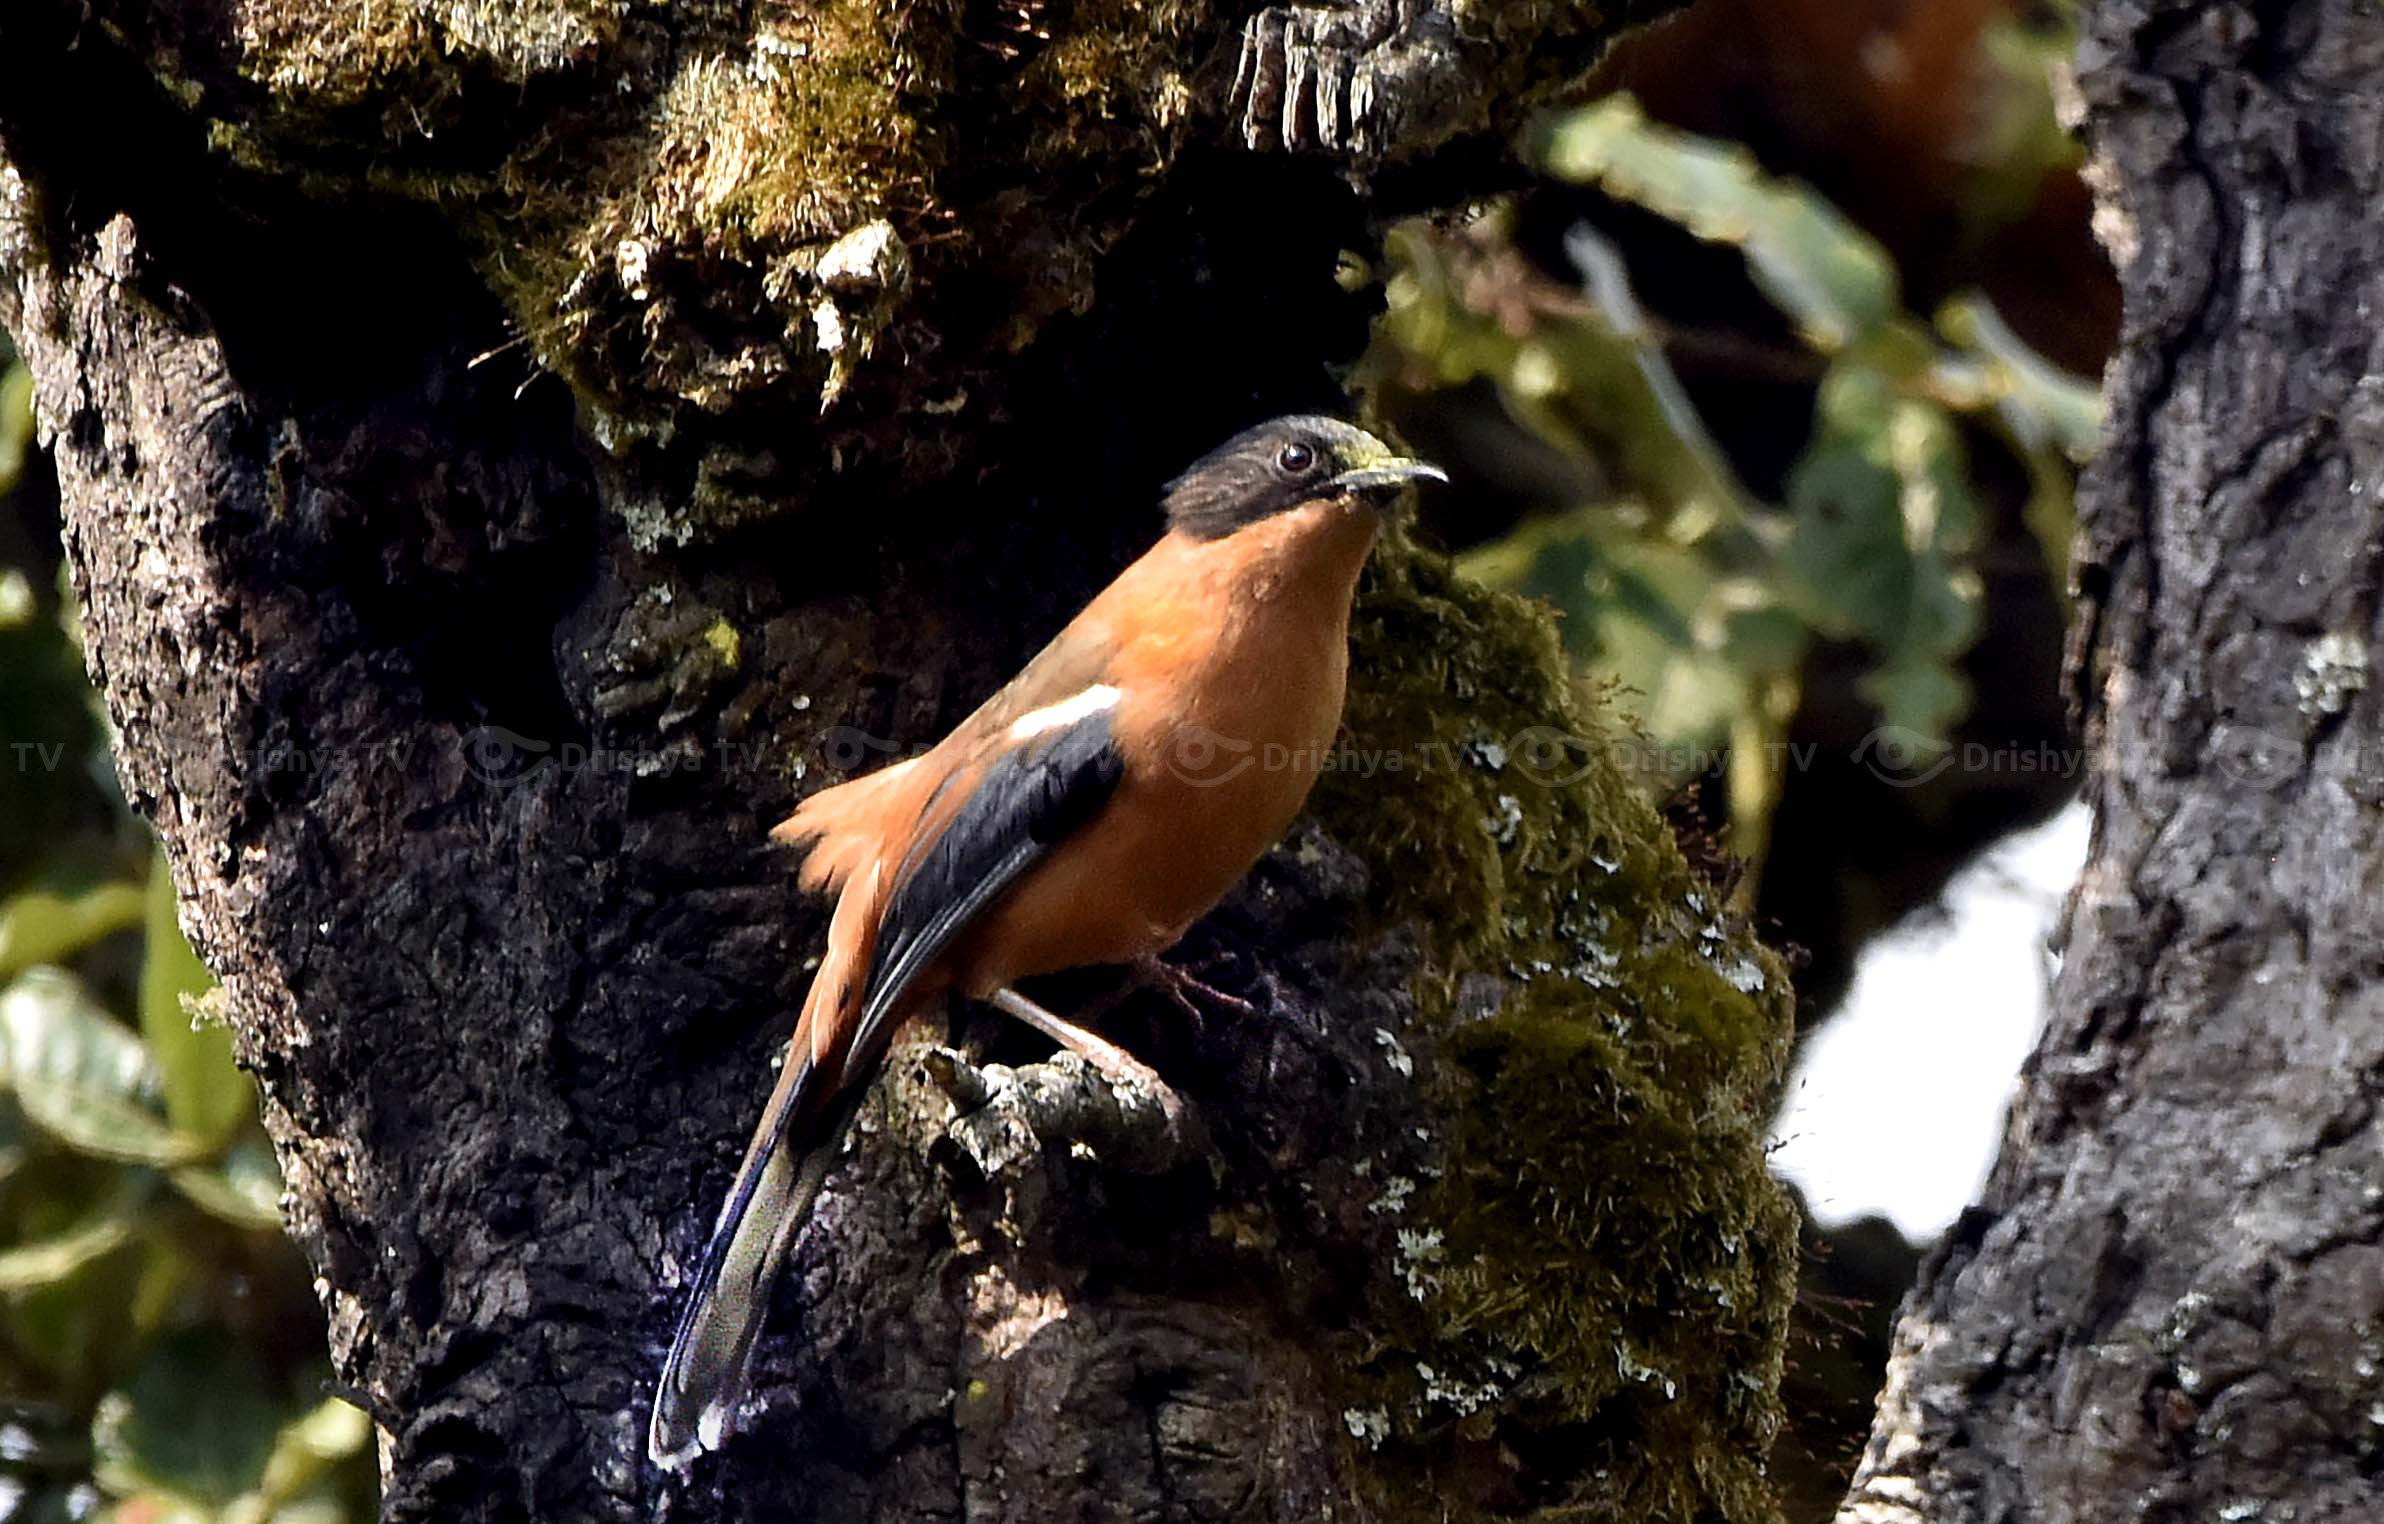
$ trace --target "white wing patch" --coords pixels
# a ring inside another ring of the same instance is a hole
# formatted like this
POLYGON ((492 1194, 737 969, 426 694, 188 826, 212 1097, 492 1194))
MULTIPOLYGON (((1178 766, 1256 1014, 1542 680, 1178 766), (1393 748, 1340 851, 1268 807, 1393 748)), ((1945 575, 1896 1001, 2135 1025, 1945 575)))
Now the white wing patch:
POLYGON ((1122 690, 1108 684, 1095 684, 1067 699, 1039 708, 1019 717, 1009 728, 1007 735, 1012 742, 1021 742, 1046 732, 1070 726, 1090 716, 1115 707, 1122 698, 1122 690))

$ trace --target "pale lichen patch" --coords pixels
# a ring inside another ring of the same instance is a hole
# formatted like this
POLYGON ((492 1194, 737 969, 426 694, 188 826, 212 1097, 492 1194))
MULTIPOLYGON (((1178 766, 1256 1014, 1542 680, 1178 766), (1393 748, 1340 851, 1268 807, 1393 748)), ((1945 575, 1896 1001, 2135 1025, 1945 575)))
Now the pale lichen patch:
POLYGON ((2365 641, 2358 633, 2344 629, 2325 633, 2308 643, 2294 677, 2295 695, 2303 713, 2313 718, 2340 714, 2353 697, 2369 685, 2370 655, 2365 641))

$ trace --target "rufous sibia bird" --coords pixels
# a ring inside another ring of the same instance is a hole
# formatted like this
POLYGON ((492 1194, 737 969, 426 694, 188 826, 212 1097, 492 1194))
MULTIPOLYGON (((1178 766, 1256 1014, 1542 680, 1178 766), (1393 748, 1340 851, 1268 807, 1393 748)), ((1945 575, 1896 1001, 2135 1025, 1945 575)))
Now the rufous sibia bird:
POLYGON ((801 886, 837 896, 825 946, 778 1079, 696 1272, 658 1387, 648 1435, 651 1458, 671 1468, 720 1443, 731 1426, 776 1271, 901 1023, 954 993, 993 1004, 1107 1068, 1123 1053, 1021 996, 1017 981, 1086 965, 1149 963, 1211 909, 1286 830, 1307 798, 1343 714, 1349 617, 1357 577, 1378 533, 1378 509, 1410 482, 1447 477, 1356 427, 1321 416, 1290 416, 1240 432, 1168 485, 1165 537, 1125 570, 1009 682, 927 753, 809 797, 772 837, 803 849, 801 886), (1234 766, 1185 766, 1186 755, 1223 746, 1234 766))

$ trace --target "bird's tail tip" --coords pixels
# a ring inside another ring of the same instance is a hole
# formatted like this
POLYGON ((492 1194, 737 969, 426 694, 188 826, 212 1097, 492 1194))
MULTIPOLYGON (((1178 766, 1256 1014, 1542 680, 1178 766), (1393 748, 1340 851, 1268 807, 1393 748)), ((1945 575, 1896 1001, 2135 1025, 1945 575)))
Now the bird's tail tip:
POLYGON ((669 1474, 684 1471, 701 1455, 718 1450, 734 1431, 732 1404, 716 1400, 707 1402, 690 1418, 665 1402, 657 1401, 651 1416, 647 1440, 647 1456, 656 1467, 669 1474))
MULTIPOLYGON (((741 1191, 731 1199, 732 1216, 710 1246, 657 1384, 648 1424, 647 1453, 653 1464, 665 1472, 682 1471, 703 1453, 718 1450, 736 1430, 739 1411, 749 1394, 749 1365, 766 1303, 765 1296, 792 1220, 769 1212, 747 1213, 748 1197, 741 1191), (736 1271, 725 1284, 720 1275, 733 1263, 736 1271), (765 1240, 763 1248, 752 1244, 757 1235, 765 1240)), ((762 1173, 764 1182, 776 1188, 786 1172, 782 1166, 762 1173)))

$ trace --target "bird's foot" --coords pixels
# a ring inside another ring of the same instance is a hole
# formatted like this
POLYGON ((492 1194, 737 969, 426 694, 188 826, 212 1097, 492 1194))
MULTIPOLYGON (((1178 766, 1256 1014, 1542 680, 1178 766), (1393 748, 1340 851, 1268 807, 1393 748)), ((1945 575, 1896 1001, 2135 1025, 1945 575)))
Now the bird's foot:
MULTIPOLYGON (((1218 1008, 1248 1019, 1263 1016, 1262 1009, 1250 1000, 1215 987, 1191 970, 1156 956, 1145 956, 1131 965, 1129 990, 1149 989, 1167 996, 1192 1022, 1196 1035, 1204 1032, 1209 1013, 1218 1008)), ((1214 962, 1201 967, 1214 967, 1214 962)))

